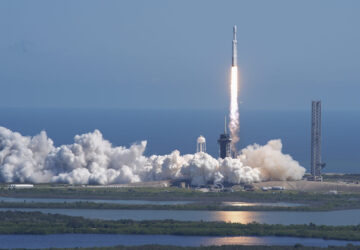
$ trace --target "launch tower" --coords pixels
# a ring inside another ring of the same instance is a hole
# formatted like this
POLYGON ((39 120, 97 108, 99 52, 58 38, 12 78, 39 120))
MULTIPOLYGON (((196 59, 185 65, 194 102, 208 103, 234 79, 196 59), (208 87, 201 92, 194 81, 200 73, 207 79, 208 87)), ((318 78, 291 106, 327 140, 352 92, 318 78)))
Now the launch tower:
POLYGON ((312 101, 312 107, 311 130, 311 176, 310 180, 318 181, 322 181, 321 171, 324 166, 325 168, 325 163, 321 163, 321 101, 312 101))
POLYGON ((222 134, 220 134, 220 138, 218 139, 218 143, 220 148, 219 153, 221 158, 223 159, 226 157, 231 157, 231 141, 232 141, 229 134, 227 133, 226 122, 226 116, 225 118, 225 124, 224 133, 222 134))

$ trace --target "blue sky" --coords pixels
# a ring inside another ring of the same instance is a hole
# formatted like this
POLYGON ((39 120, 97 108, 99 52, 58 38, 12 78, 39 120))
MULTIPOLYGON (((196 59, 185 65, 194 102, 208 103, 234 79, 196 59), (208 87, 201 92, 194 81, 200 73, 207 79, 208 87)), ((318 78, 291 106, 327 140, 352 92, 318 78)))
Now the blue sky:
POLYGON ((226 109, 229 103, 228 96, 229 71, 231 63, 232 25, 238 25, 238 59, 240 70, 240 100, 244 109, 279 109, 308 110, 312 99, 322 99, 324 108, 331 110, 360 110, 360 14, 360 1, 333 1, 329 0, 281 1, 211 1, 207 0, 187 1, 129 1, 93 1, 85 0, 71 1, 1 0, 0 5, 0 80, 1 91, 0 107, 102 108, 145 109, 226 109))

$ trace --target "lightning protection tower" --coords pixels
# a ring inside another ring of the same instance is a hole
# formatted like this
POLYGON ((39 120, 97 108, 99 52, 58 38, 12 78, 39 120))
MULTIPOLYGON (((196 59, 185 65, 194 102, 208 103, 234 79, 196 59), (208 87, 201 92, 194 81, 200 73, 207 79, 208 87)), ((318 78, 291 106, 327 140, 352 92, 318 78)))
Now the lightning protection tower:
POLYGON ((325 167, 325 163, 321 163, 321 101, 312 101, 312 106, 311 129, 311 177, 310 179, 314 181, 322 181, 321 170, 325 167))
POLYGON ((200 135, 197 140, 197 144, 196 151, 197 153, 202 152, 206 153, 206 141, 205 137, 204 137, 201 135, 200 135))

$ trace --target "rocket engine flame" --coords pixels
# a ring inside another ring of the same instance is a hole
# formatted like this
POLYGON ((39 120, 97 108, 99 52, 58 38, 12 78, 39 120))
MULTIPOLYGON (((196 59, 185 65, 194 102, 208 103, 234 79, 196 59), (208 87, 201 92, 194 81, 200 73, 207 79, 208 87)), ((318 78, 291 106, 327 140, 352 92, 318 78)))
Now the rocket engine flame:
POLYGON ((233 28, 232 54, 232 65, 231 72, 230 95, 230 111, 229 118, 230 116, 229 128, 231 140, 231 149, 235 157, 237 155, 236 144, 239 140, 239 120, 238 97, 238 78, 237 55, 237 40, 236 36, 237 30, 236 24, 233 28))
POLYGON ((230 115, 229 113, 230 119, 229 125, 230 135, 232 140, 231 144, 231 148, 234 153, 236 153, 236 144, 239 140, 239 119, 238 98, 238 70, 237 66, 233 66, 231 69, 231 78, 230 95, 231 99, 230 104, 230 115))

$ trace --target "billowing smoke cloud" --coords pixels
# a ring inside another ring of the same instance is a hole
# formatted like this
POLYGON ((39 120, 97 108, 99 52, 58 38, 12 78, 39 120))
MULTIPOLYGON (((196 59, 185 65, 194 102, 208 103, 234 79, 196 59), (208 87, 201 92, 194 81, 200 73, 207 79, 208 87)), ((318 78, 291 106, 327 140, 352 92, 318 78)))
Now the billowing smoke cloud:
POLYGON ((199 185, 207 183, 227 182, 235 184, 258 182, 264 180, 300 180, 306 170, 290 157, 281 153, 282 145, 280 140, 271 140, 266 146, 253 145, 243 149, 238 159, 227 158, 223 159, 216 159, 205 153, 181 155, 177 149, 168 155, 153 155, 149 157, 143 156, 146 148, 146 141, 133 145, 129 148, 123 147, 113 147, 109 141, 105 140, 99 130, 89 133, 75 136, 73 144, 55 147, 44 131, 33 137, 25 136, 0 126, 0 182, 28 182, 35 183, 52 182, 76 184, 107 184, 174 179, 189 179, 193 185, 199 185))

